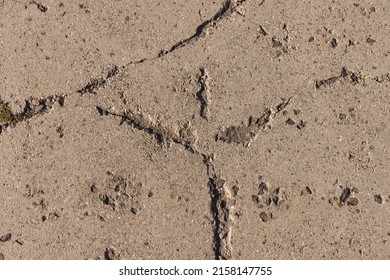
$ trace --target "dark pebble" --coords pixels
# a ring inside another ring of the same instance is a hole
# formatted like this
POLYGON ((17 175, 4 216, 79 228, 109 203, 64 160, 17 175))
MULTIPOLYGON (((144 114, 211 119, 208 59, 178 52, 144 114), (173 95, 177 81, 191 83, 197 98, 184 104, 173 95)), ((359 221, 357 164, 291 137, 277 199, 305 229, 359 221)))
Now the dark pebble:
POLYGON ((10 234, 12 233, 7 233, 9 234, 6 234, 0 237, 0 241, 2 242, 6 242, 10 240, 12 235, 10 234))
POLYGON ((373 39, 369 37, 369 38, 366 39, 366 42, 371 45, 375 43, 377 41, 373 39))
POLYGON ((383 204, 383 197, 380 195, 374 195, 374 198, 375 202, 380 203, 378 204, 383 204))
POLYGON ((17 239, 16 242, 17 243, 20 245, 24 245, 24 241, 19 239, 17 239))
POLYGON ((307 187, 305 188, 307 193, 311 195, 312 193, 312 191, 309 186, 305 186, 307 187))
POLYGON ((342 113, 339 114, 339 119, 343 120, 346 119, 346 114, 342 113))
POLYGON ((98 190, 96 186, 95 185, 94 183, 90 188, 91 192, 96 193, 98 190))
POLYGON ((353 206, 357 206, 359 204, 359 200, 356 198, 351 198, 347 201, 347 205, 353 206))
POLYGON ((351 194, 351 189, 348 187, 346 187, 343 191, 340 197, 340 203, 345 203, 350 196, 351 194))
POLYGON ((0 253, 0 260, 5 260, 5 258, 4 254, 0 253))
POLYGON ((151 191, 148 192, 148 197, 151 198, 149 197, 153 197, 154 193, 151 191))
POLYGON ((259 197, 256 195, 252 195, 252 201, 257 204, 259 203, 259 197))
POLYGON ((295 125, 296 122, 292 119, 290 118, 286 120, 286 124, 291 125, 295 125))
POLYGON ((269 190, 268 185, 267 187, 267 183, 263 182, 262 181, 259 185, 258 190, 259 188, 259 190, 258 194, 261 195, 262 195, 269 190))
POLYGON ((350 80, 351 78, 351 82, 353 85, 357 85, 355 84, 359 83, 359 77, 357 76, 353 73, 352 75, 351 73, 350 80))
POLYGON ((104 256, 106 260, 119 260, 120 256, 120 253, 115 249, 112 247, 110 247, 106 249, 104 256))
POLYGON ((314 41, 314 37, 312 35, 310 38, 309 36, 308 42, 310 42, 314 41))
POLYGON ((299 129, 303 129, 307 124, 307 122, 302 120, 298 123, 297 128, 299 129))
POLYGON ((267 213, 265 212, 261 212, 259 215, 260 219, 264 222, 267 222, 269 218, 267 213))
POLYGON ((106 205, 115 205, 115 200, 111 197, 107 195, 102 195, 101 198, 102 202, 106 205))
POLYGON ((334 48, 336 48, 338 45, 337 40, 334 38, 332 38, 330 42, 331 46, 334 48))
POLYGON ((138 212, 138 209, 133 207, 132 206, 131 211, 135 216, 138 212))

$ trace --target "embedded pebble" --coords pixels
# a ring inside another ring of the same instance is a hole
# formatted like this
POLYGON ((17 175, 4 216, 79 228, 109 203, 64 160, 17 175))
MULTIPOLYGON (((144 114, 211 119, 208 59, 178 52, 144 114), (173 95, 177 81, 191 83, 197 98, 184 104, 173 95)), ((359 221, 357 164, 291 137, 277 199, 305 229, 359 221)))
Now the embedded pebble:
POLYGON ((10 234, 12 233, 7 233, 9 234, 6 234, 0 237, 0 241, 2 242, 6 242, 10 240, 12 235, 10 234))
POLYGON ((382 196, 380 195, 374 195, 374 199, 376 203, 377 202, 379 204, 383 204, 384 201, 382 196))
POLYGON ((119 260, 120 257, 120 253, 114 248, 112 247, 108 247, 110 248, 107 248, 104 255, 106 260, 119 260))
POLYGON ((261 212, 259 215, 260 219, 264 222, 267 222, 269 218, 267 213, 265 212, 261 212))
POLYGON ((340 203, 345 203, 350 196, 351 194, 351 189, 348 187, 344 188, 344 189, 340 197, 340 203))
POLYGON ((347 201, 347 205, 353 206, 357 206, 359 204, 359 200, 356 198, 351 198, 347 201))

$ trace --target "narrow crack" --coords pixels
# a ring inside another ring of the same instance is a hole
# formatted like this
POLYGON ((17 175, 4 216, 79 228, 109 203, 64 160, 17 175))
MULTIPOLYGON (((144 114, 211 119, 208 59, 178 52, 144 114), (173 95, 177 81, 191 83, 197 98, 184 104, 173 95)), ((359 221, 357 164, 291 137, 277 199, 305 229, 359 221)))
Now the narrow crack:
POLYGON ((98 90, 106 85, 108 81, 114 77, 119 74, 119 69, 117 66, 113 66, 108 72, 105 77, 92 78, 84 87, 76 91, 82 95, 86 94, 87 93, 96 93, 97 91, 98 90))
POLYGON ((200 115, 201 117, 208 121, 210 117, 210 108, 209 108, 211 101, 211 94, 209 88, 210 88, 209 81, 209 75, 206 69, 205 68, 201 68, 200 70, 201 74, 198 80, 199 86, 200 84, 200 88, 196 95, 197 99, 201 102, 200 115))
POLYGON ((356 72, 348 70, 346 67, 342 67, 340 74, 326 79, 319 80, 315 80, 315 87, 316 89, 320 89, 324 87, 328 87, 341 80, 346 81, 352 84, 352 85, 356 85, 366 80, 370 80, 374 81, 378 83, 383 83, 390 82, 390 74, 388 73, 387 73, 383 75, 373 77, 356 72))
POLYGON ((234 259, 233 253, 232 238, 234 225, 236 222, 237 213, 235 209, 235 206, 237 202, 237 196, 240 188, 237 186, 230 187, 222 177, 216 174, 214 163, 214 154, 209 156, 203 155, 205 164, 207 168, 209 179, 208 183, 211 200, 211 204, 210 206, 214 221, 214 245, 215 259, 220 260, 234 259))
POLYGON ((161 58, 175 51, 193 43, 194 43, 200 39, 206 37, 209 33, 210 29, 216 26, 218 23, 237 11, 239 7, 243 5, 247 0, 225 0, 222 5, 218 12, 214 14, 211 18, 204 21, 197 27, 194 34, 174 44, 167 49, 160 50, 158 54, 149 58, 145 58, 130 62, 129 65, 134 64, 138 64, 143 63, 147 61, 161 58))
POLYGON ((199 40, 201 38, 205 37, 208 33, 210 28, 214 26, 219 22, 225 18, 229 16, 237 10, 237 8, 248 0, 226 0, 222 5, 219 11, 211 18, 205 21, 197 27, 195 33, 191 36, 173 45, 167 50, 161 50, 157 57, 162 57, 179 49, 199 40))
POLYGON ((97 106, 96 108, 101 116, 108 115, 121 118, 120 125, 125 123, 154 136, 160 145, 170 145, 171 143, 175 143, 183 146, 192 153, 198 154, 197 145, 197 137, 196 132, 189 123, 180 128, 178 132, 175 131, 171 128, 151 119, 151 117, 141 113, 137 113, 127 109, 124 113, 118 113, 112 112, 101 107, 97 106))
POLYGON ((228 143, 232 143, 232 142, 244 145, 245 147, 249 147, 251 142, 255 139, 260 131, 267 126, 268 123, 289 104, 291 98, 284 100, 279 104, 278 104, 275 109, 269 108, 266 109, 262 116, 255 119, 251 116, 249 117, 247 126, 244 124, 227 127, 222 129, 217 133, 216 138, 217 142, 219 140, 228 143))

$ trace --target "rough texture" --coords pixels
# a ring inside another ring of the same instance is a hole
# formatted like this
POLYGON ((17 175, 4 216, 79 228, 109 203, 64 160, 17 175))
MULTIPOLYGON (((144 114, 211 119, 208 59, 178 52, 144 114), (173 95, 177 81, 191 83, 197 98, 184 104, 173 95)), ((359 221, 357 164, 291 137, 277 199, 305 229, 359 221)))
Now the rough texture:
POLYGON ((389 259, 390 155, 387 143, 390 136, 389 94, 390 78, 388 65, 390 1, 257 1, 253 0, 197 1, 94 1, 69 3, 65 1, 48 0, 44 1, 0 1, 0 191, 0 259, 370 259, 389 259))

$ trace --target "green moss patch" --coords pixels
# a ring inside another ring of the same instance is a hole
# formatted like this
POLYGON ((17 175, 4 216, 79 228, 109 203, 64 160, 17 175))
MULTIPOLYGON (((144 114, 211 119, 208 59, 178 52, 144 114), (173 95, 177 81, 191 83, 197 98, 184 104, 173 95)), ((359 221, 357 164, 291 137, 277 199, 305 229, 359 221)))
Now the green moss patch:
POLYGON ((6 103, 0 99, 0 124, 9 124, 14 125, 19 122, 23 119, 23 116, 20 114, 14 114, 10 108, 7 103, 6 103))

